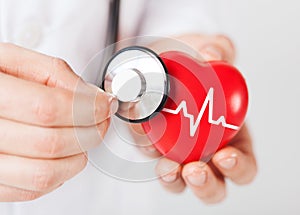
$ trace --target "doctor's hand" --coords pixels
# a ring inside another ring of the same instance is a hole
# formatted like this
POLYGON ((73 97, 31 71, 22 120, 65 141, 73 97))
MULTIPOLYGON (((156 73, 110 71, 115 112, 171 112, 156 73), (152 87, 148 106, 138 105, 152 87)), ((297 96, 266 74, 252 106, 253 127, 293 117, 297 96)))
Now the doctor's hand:
POLYGON ((107 130, 110 115, 118 109, 118 103, 114 98, 95 87, 84 83, 63 60, 47 56, 12 45, 0 43, 0 50, 0 178, 0 201, 4 202, 33 200, 55 189, 84 169, 87 162, 86 151, 100 143, 107 130))
MULTIPOLYGON (((163 157, 158 163, 156 169, 157 174, 162 185, 169 191, 176 193, 181 192, 188 186, 199 199, 208 204, 218 203, 224 199, 226 195, 226 180, 228 179, 237 184, 242 185, 250 183, 254 178, 257 171, 256 160, 253 151, 251 138, 245 124, 238 133, 227 146, 217 152, 208 163, 200 162, 192 162, 185 165, 180 165, 173 161, 163 157)), ((235 56, 234 47, 228 38, 221 36, 191 35, 185 35, 177 38, 183 42, 198 50, 200 54, 206 61, 215 60, 224 60, 232 64, 235 56)), ((147 143, 147 138, 138 140, 140 144, 148 147, 140 147, 144 152, 151 156, 160 156, 153 146, 147 143)), ((143 131, 134 124, 133 130, 139 134, 143 131)))

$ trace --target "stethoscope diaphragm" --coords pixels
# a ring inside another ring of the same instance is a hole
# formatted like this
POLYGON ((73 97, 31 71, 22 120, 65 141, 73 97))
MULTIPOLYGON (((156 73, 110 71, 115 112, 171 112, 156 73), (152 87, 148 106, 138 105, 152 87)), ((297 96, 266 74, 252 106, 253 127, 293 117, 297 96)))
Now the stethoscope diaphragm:
POLYGON ((157 54, 148 48, 137 46, 131 46, 118 51, 109 61, 105 67, 102 87, 105 91, 116 96, 119 101, 119 109, 116 114, 120 118, 128 122, 139 123, 149 120, 164 107, 169 91, 169 82, 166 68, 164 64, 157 54))

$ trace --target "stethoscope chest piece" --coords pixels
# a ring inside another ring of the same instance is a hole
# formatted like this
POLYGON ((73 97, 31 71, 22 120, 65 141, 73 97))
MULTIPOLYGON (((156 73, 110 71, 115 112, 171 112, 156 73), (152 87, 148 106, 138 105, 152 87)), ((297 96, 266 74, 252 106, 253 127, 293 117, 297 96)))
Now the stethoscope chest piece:
POLYGON ((116 114, 120 118, 128 122, 137 123, 143 122, 148 120, 161 110, 166 102, 169 91, 169 84, 167 72, 163 62, 155 52, 147 48, 136 46, 132 46, 121 50, 113 56, 105 67, 102 88, 107 92, 116 96, 119 101, 119 109, 116 114))

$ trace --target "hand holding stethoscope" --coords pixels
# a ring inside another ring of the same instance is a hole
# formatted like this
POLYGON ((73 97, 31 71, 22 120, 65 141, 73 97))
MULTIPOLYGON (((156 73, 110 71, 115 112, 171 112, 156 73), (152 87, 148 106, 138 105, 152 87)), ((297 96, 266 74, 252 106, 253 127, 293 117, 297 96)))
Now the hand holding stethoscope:
MULTIPOLYGON (((225 177, 237 184, 246 184, 251 182, 255 176, 257 170, 255 158, 252 148, 252 141, 245 124, 236 136, 231 141, 228 146, 220 150, 214 155, 209 163, 202 163, 197 162, 189 163, 183 166, 179 166, 168 159, 162 159, 157 166, 157 175, 166 175, 160 179, 162 183, 169 191, 176 192, 183 190, 186 185, 191 188, 197 197, 207 203, 216 203, 220 201, 225 197, 226 189, 225 177)), ((216 60, 224 60, 233 63, 235 56, 235 51, 229 39, 222 36, 189 35, 181 37, 178 39, 185 41, 190 45, 198 48, 201 54, 207 61, 216 60)))

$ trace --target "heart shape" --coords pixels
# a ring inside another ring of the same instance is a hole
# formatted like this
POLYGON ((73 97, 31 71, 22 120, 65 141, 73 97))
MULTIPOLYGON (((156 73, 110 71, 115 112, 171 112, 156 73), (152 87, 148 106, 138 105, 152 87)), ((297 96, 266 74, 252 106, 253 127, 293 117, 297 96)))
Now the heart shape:
POLYGON ((199 160, 208 161, 215 152, 225 146, 236 134, 244 121, 248 106, 248 92, 246 83, 240 72, 234 67, 222 61, 207 62, 203 63, 184 53, 175 51, 171 51, 160 54, 160 58, 164 63, 169 74, 170 90, 164 109, 147 122, 142 123, 142 127, 150 140, 159 151, 168 158, 183 164, 190 162, 199 160))

